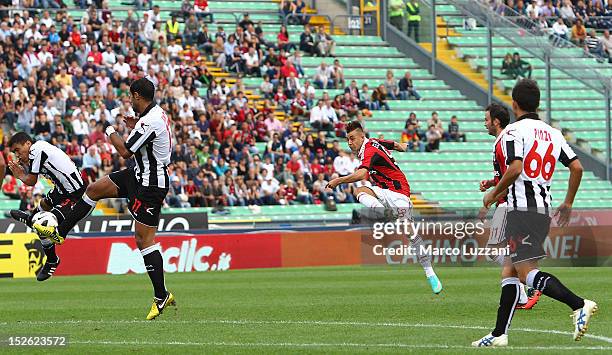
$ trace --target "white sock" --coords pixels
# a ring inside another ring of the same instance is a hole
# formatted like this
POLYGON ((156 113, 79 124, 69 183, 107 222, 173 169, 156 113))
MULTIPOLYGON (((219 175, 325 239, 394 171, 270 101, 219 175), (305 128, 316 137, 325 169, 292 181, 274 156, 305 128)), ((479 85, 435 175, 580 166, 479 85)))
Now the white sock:
POLYGON ((536 275, 539 271, 539 269, 532 269, 528 274, 526 278, 526 285, 530 287, 533 287, 534 279, 536 275))
POLYGON ((87 194, 83 194, 82 198, 84 202, 85 202, 91 206, 95 208, 98 202, 90 198, 87 194))
POLYGON ((427 277, 434 276, 436 275, 433 269, 431 261, 431 257, 429 254, 421 253, 421 245, 425 245, 421 237, 417 235, 413 238, 410 239, 410 246, 415 248, 417 252, 417 258, 419 262, 422 266, 424 270, 427 277))
POLYGON ((522 283, 521 282, 519 289, 519 304, 523 304, 527 303, 528 299, 528 297, 525 289, 525 285, 522 283))

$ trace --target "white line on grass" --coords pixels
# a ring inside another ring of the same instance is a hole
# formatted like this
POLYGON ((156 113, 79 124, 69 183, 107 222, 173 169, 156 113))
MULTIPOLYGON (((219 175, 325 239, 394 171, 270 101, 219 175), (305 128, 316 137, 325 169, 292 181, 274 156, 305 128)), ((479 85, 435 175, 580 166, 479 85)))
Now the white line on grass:
MULTIPOLYGON (((179 324, 223 324, 246 325, 260 325, 264 324, 273 325, 312 325, 335 326, 354 326, 377 327, 399 327, 422 328, 468 329, 479 330, 490 330, 490 327, 482 326, 434 324, 412 323, 364 322, 346 321, 290 320, 157 320, 153 322, 144 320, 59 320, 57 321, 18 321, 9 324, 12 325, 41 325, 48 324, 52 325, 65 324, 150 324, 158 323, 179 324)), ((518 331, 535 333, 554 334, 571 336, 574 333, 565 331, 541 329, 523 328, 512 328, 513 331, 518 331)), ((602 341, 608 343, 612 343, 612 338, 604 336, 585 334, 585 337, 602 341)), ((0 324, 1 325, 9 325, 8 321, 0 324)))
MULTIPOLYGON (((423 344, 383 343, 374 344, 358 343, 290 343, 284 342, 280 343, 262 342, 184 342, 174 341, 170 342, 148 341, 71 341, 70 344, 97 345, 152 345, 157 346, 162 345, 185 346, 218 346, 241 347, 291 347, 295 348, 306 347, 331 347, 380 348, 398 348, 421 349, 474 349, 474 347, 469 346, 438 344, 423 344)), ((523 346, 513 347, 511 346, 506 349, 515 350, 568 350, 572 351, 579 350, 602 350, 611 351, 612 347, 594 346, 587 347, 569 346, 523 346)))

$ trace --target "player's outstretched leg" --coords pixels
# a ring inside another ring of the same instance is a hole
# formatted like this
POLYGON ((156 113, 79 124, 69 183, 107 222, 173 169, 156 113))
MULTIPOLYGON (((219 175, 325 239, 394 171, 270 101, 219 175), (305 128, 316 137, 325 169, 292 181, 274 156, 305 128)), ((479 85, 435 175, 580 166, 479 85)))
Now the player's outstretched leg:
POLYGON ((62 244, 68 234, 77 223, 88 216, 94 209, 98 200, 105 198, 112 198, 118 196, 118 188, 107 175, 101 179, 89 185, 86 190, 81 199, 74 205, 69 213, 65 213, 65 219, 57 228, 52 226, 44 226, 35 223, 33 226, 37 233, 52 240, 56 244, 62 244))
POLYGON ((443 289, 442 284, 434 270, 432 266, 431 255, 427 254, 423 252, 421 246, 426 247, 422 239, 419 235, 414 236, 416 237, 410 239, 410 243, 411 247, 415 248, 417 252, 417 257, 419 262, 424 270, 429 284, 435 294, 439 294, 443 289))
POLYGON ((173 294, 166 290, 165 283, 163 265, 163 258, 161 252, 160 244, 154 244, 155 233, 157 228, 145 225, 136 221, 135 228, 135 234, 136 242, 141 252, 147 272, 154 290, 154 299, 150 310, 146 318, 148 320, 152 320, 159 316, 165 309, 169 305, 174 306, 176 305, 173 294))
POLYGON ((573 339, 579 341, 583 336, 587 332, 591 316, 598 311, 598 305, 594 302, 580 297, 576 295, 564 285, 554 275, 541 271, 535 267, 527 272, 523 271, 522 275, 526 275, 526 284, 541 292, 545 295, 565 304, 573 310, 572 316, 574 327, 573 339))

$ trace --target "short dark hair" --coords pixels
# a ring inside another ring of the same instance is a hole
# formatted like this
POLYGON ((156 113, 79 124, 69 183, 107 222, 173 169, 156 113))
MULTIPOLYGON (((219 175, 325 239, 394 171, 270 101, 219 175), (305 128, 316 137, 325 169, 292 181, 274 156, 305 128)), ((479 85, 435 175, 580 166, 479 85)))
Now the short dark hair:
POLYGON ((130 93, 137 93, 144 98, 150 101, 154 99, 155 90, 155 86, 149 79, 145 78, 141 78, 131 83, 130 88, 130 93))
POLYGON ((23 144, 27 142, 35 143, 34 142, 34 141, 30 135, 24 132, 18 132, 13 135, 10 139, 8 143, 8 147, 11 148, 16 144, 23 144))
POLYGON ((360 122, 356 120, 352 120, 346 127, 346 130, 347 134, 353 131, 358 129, 363 131, 363 128, 360 122))
POLYGON ((489 112, 491 120, 498 119, 500 123, 501 128, 505 128, 509 123, 510 120, 509 113, 506 107, 496 103, 492 103, 487 106, 485 111, 489 112))
POLYGON ((520 109, 527 112, 535 112, 539 106, 540 98, 540 90, 538 86, 536 81, 531 79, 521 79, 514 87, 512 91, 512 99, 516 102, 520 109))

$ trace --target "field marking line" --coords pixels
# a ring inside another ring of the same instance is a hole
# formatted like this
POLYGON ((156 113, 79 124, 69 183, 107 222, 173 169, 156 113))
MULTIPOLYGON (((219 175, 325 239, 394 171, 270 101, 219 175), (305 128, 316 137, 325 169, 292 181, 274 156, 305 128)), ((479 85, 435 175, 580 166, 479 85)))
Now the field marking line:
MULTIPOLYGON (((216 342, 181 342, 177 341, 167 342, 145 341, 93 341, 71 341, 70 344, 95 345, 158 345, 195 346, 219 346, 242 347, 342 347, 369 348, 398 348, 421 349, 476 349, 471 346, 436 344, 423 344, 383 343, 372 344, 360 343, 292 343, 284 342, 280 343, 264 342, 216 342)), ((514 350, 567 350, 571 351, 580 350, 594 350, 611 351, 612 347, 594 346, 585 347, 571 346, 510 346, 503 349, 514 350)))
MULTIPOLYGON (((315 320, 311 321, 275 320, 266 321, 262 320, 161 320, 157 320, 153 323, 184 324, 224 324, 247 325, 261 325, 265 324, 272 325, 312 325, 335 326, 356 326, 379 327, 395 327, 456 329, 490 330, 492 327, 480 326, 434 324, 412 323, 369 322, 343 321, 319 321, 315 320)), ((41 325, 48 324, 52 325, 65 324, 154 324, 150 321, 142 320, 63 320, 58 321, 21 321, 9 323, 8 322, 0 323, 2 325, 17 325, 21 324, 30 325, 41 325)), ((510 328, 514 331, 549 334, 566 335, 570 336, 574 333, 566 331, 541 329, 523 328, 510 328)), ((601 341, 612 344, 612 338, 604 336, 589 334, 585 334, 585 337, 601 341)))

